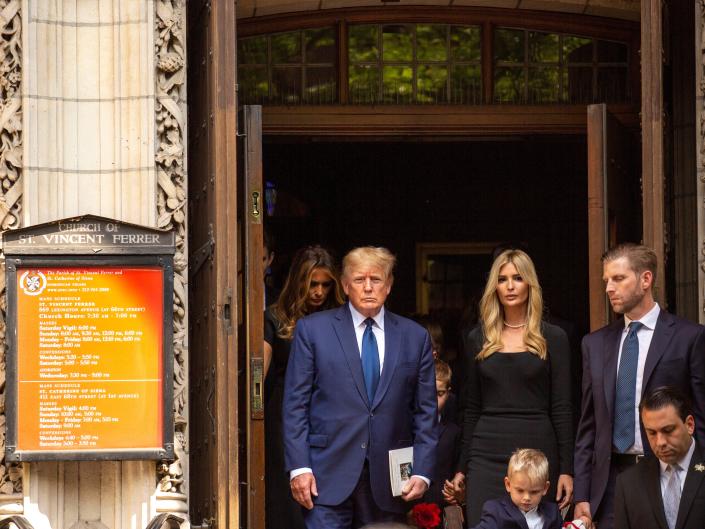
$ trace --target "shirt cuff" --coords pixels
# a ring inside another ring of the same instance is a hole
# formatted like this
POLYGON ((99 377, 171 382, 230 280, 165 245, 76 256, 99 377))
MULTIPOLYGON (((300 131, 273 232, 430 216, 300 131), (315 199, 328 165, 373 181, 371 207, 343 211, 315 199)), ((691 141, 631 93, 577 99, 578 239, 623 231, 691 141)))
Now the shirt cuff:
POLYGON ((419 478, 425 482, 427 486, 427 488, 430 488, 431 480, 423 476, 419 475, 413 475, 410 477, 415 477, 419 478))
POLYGON ((307 467, 304 467, 296 469, 290 471, 290 481, 294 479, 296 477, 303 474, 308 473, 312 473, 312 469, 307 467))

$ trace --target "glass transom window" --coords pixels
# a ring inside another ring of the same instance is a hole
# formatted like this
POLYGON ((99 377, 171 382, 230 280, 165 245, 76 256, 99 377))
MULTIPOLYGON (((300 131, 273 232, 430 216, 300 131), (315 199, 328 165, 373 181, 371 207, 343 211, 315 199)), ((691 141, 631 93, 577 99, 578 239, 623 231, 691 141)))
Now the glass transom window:
POLYGON ((628 50, 626 44, 583 37, 510 28, 497 28, 494 33, 494 67, 493 71, 494 101, 498 103, 523 104, 615 102, 623 102, 629 100, 628 63, 628 50))
POLYGON ((414 104, 481 104, 480 31, 479 26, 462 26, 442 24, 368 24, 349 26, 348 56, 349 62, 349 101, 354 104, 414 104))
POLYGON ((337 43, 335 27, 324 27, 238 39, 238 46, 240 99, 250 104, 329 104, 337 101, 337 43))

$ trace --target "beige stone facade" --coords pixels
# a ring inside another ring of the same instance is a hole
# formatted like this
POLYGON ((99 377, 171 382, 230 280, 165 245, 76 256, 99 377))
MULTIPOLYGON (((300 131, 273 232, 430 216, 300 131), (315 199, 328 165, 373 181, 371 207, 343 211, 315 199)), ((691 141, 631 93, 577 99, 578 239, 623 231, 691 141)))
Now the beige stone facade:
MULTIPOLYGON (((177 231, 174 292, 174 396, 176 461, 161 463, 138 461, 110 462, 46 462, 17 465, 4 461, 4 415, 0 413, 0 516, 21 515, 36 529, 142 529, 163 512, 188 520, 188 324, 187 270, 186 81, 186 0, 0 0, 0 223, 5 230, 71 216, 90 213, 177 231)), ((635 0, 402 0, 389 5, 474 6, 567 12, 639 20, 640 4, 635 0)), ((705 0, 694 1, 696 12, 696 62, 698 181, 699 300, 705 322, 705 55, 705 0)), ((238 17, 246 18, 298 11, 314 11, 344 7, 379 6, 381 0, 241 0, 237 3, 238 17)), ((4 299, 0 310, 0 336, 4 337, 4 299)), ((0 383, 4 387, 4 358, 0 366, 0 383)), ((0 287, 4 298, 4 273, 0 273, 0 287)), ((0 397, 0 411, 4 414, 4 397, 0 397)))
POLYGON ((173 513, 183 520, 187 517, 188 462, 185 455, 188 423, 187 397, 186 180, 185 0, 1 0, 0 5, 2 84, 0 90, 0 217, 3 228, 14 228, 89 213, 177 231, 174 296, 174 396, 176 461, 41 462, 16 465, 4 461, 0 469, 0 515, 22 515, 34 528, 144 528, 161 513, 173 513))

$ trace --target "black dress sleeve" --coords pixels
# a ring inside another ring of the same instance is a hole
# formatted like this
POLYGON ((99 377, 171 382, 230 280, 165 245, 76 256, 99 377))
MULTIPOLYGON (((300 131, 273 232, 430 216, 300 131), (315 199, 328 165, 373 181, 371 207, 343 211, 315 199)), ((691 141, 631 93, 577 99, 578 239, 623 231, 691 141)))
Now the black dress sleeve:
POLYGON ((479 367, 479 363, 476 357, 481 349, 483 341, 481 329, 477 327, 470 332, 466 341, 465 354, 467 365, 467 375, 464 390, 464 411, 462 421, 462 433, 461 452, 456 470, 465 474, 470 457, 473 433, 480 416, 482 405, 482 394, 479 367))
POLYGON ((273 347, 275 343, 277 336, 277 331, 278 323, 273 314, 272 314, 271 307, 264 310, 264 341, 273 347))
POLYGON ((573 460, 574 444, 572 411, 571 352, 569 343, 566 333, 559 327, 549 324, 545 324, 544 333, 547 343, 551 382, 550 405, 551 420, 558 444, 560 474, 566 474, 573 475, 573 460))

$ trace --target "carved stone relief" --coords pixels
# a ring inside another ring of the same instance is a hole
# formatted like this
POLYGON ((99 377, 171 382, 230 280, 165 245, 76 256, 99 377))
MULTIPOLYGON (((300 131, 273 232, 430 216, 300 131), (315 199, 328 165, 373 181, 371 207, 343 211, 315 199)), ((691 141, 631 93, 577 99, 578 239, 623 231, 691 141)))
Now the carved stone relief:
MULTIPOLYGON (((21 95, 21 33, 22 25, 20 0, 0 0, 0 195, 0 229, 5 230, 19 227, 20 221, 22 190, 22 120, 21 95)), ((9 514, 21 512, 22 475, 22 466, 5 461, 5 411, 4 407, 5 375, 5 359, 3 353, 0 362, 0 514, 9 514)), ((4 344, 6 331, 5 324, 6 299, 5 290, 4 259, 0 263, 0 343, 4 344)))
POLYGON ((177 246, 174 262, 174 335, 173 339, 174 357, 174 400, 176 461, 160 463, 157 468, 158 478, 157 511, 186 511, 187 477, 187 459, 186 452, 188 415, 187 402, 188 389, 187 246, 186 204, 187 196, 187 185, 185 171, 186 118, 185 15, 185 0, 156 0, 155 62, 157 70, 156 91, 157 95, 156 110, 157 143, 156 162, 158 177, 158 228, 175 229, 177 246))

